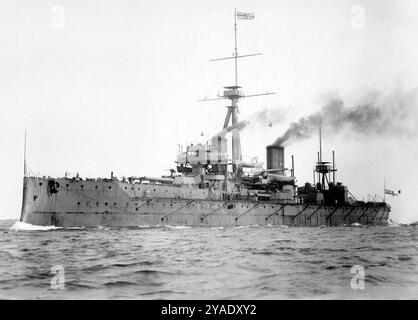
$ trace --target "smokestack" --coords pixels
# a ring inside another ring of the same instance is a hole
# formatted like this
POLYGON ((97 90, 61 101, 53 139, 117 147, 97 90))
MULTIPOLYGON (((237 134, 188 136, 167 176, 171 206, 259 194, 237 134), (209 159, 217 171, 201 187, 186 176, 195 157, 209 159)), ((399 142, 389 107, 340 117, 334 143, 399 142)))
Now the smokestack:
POLYGON ((276 171, 272 171, 272 173, 280 174, 284 174, 284 147, 280 146, 272 145, 266 147, 267 163, 267 169, 279 169, 276 171))

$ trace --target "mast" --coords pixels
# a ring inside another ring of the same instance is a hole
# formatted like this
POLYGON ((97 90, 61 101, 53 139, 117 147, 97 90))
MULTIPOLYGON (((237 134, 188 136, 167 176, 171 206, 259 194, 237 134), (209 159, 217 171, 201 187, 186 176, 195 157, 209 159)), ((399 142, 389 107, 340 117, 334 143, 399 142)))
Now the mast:
MULTIPOLYGON (((231 89, 228 94, 223 94, 231 100, 231 104, 228 108, 228 112, 224 124, 224 129, 229 126, 229 120, 231 117, 231 126, 235 125, 238 121, 237 108, 238 108, 237 103, 239 99, 243 96, 242 92, 239 90, 238 81, 238 58, 237 35, 237 11, 235 8, 234 13, 234 51, 235 73, 235 86, 227 87, 225 89, 231 89)), ((232 129, 232 158, 234 166, 238 162, 242 162, 240 135, 238 129, 232 129)))
POLYGON ((26 149, 27 133, 26 128, 25 128, 24 145, 24 177, 28 176, 27 175, 27 168, 26 153, 26 149))
MULTIPOLYGON (((208 99, 206 98, 198 101, 205 101, 226 99, 230 100, 230 104, 227 108, 227 113, 224 121, 223 130, 238 123, 238 102, 241 98, 275 94, 274 92, 269 92, 257 94, 244 95, 238 83, 238 58, 248 57, 252 56, 261 55, 261 53, 238 55, 237 34, 237 20, 252 20, 256 16, 252 13, 239 12, 236 8, 234 11, 234 52, 232 57, 227 57, 215 59, 211 59, 210 61, 216 61, 234 59, 235 69, 235 78, 234 85, 224 87, 223 95, 220 95, 216 98, 208 99)), ((232 161, 234 174, 240 170, 242 159, 240 137, 239 129, 231 129, 232 137, 232 161)))
POLYGON ((238 58, 237 43, 237 12, 235 8, 234 17, 234 28, 235 52, 235 86, 238 86, 238 79, 237 62, 238 58))
POLYGON ((322 141, 321 126, 321 117, 319 120, 319 143, 320 151, 319 162, 322 162, 322 141))
POLYGON ((317 153, 318 159, 316 166, 314 171, 318 173, 318 183, 320 183, 322 188, 325 190, 325 186, 328 185, 328 189, 330 187, 331 177, 330 173, 333 172, 333 181, 335 184, 335 173, 338 169, 335 169, 335 153, 333 150, 332 155, 332 166, 330 162, 324 161, 323 162, 322 153, 322 118, 319 118, 318 125, 319 123, 319 152, 317 153))

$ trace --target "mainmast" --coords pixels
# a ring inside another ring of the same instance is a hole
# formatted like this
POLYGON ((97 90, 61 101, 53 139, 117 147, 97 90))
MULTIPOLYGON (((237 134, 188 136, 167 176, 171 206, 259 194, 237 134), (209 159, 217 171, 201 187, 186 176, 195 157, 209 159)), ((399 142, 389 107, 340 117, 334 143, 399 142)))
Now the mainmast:
POLYGON ((330 182, 332 182, 335 184, 335 173, 337 170, 335 167, 335 154, 333 150, 332 155, 332 163, 325 161, 323 161, 322 154, 322 119, 320 118, 318 122, 319 140, 319 145, 318 160, 314 172, 314 185, 315 183, 315 172, 319 173, 318 174, 318 183, 321 189, 325 189, 327 184, 329 188, 330 182), (330 174, 333 173, 333 177, 332 181, 330 174))
POLYGON ((322 138, 321 125, 322 127, 321 119, 319 119, 319 142, 320 152, 320 156, 319 161, 322 162, 322 138))

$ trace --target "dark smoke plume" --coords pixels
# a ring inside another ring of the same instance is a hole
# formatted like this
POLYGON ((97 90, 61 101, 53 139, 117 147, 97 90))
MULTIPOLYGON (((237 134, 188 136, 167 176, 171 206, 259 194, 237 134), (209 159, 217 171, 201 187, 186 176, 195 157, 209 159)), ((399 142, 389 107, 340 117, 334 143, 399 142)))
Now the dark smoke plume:
POLYGON ((415 91, 400 95, 399 93, 393 96, 385 96, 380 93, 370 93, 358 103, 352 106, 347 106, 344 101, 338 98, 329 98, 326 104, 319 111, 308 116, 302 117, 298 121, 291 123, 289 127, 284 134, 275 140, 274 145, 288 145, 293 142, 309 138, 318 133, 320 120, 322 129, 326 134, 331 135, 337 134, 344 129, 349 129, 357 134, 370 135, 368 134, 389 135, 415 135, 416 119, 411 113, 417 106, 417 94, 418 90, 415 91))

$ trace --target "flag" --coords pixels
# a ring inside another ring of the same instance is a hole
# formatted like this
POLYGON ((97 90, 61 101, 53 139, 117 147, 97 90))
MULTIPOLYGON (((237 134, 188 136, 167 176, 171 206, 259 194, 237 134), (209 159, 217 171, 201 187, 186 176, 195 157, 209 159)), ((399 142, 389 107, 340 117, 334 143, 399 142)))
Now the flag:
POLYGON ((385 194, 390 194, 388 195, 396 196, 400 194, 400 190, 399 190, 397 195, 394 190, 386 189, 385 190, 385 194))
POLYGON ((241 12, 237 12, 236 14, 238 19, 249 20, 254 19, 255 17, 254 13, 247 13, 241 12))
POLYGON ((388 194, 393 196, 395 194, 393 190, 385 189, 385 194, 388 194))

